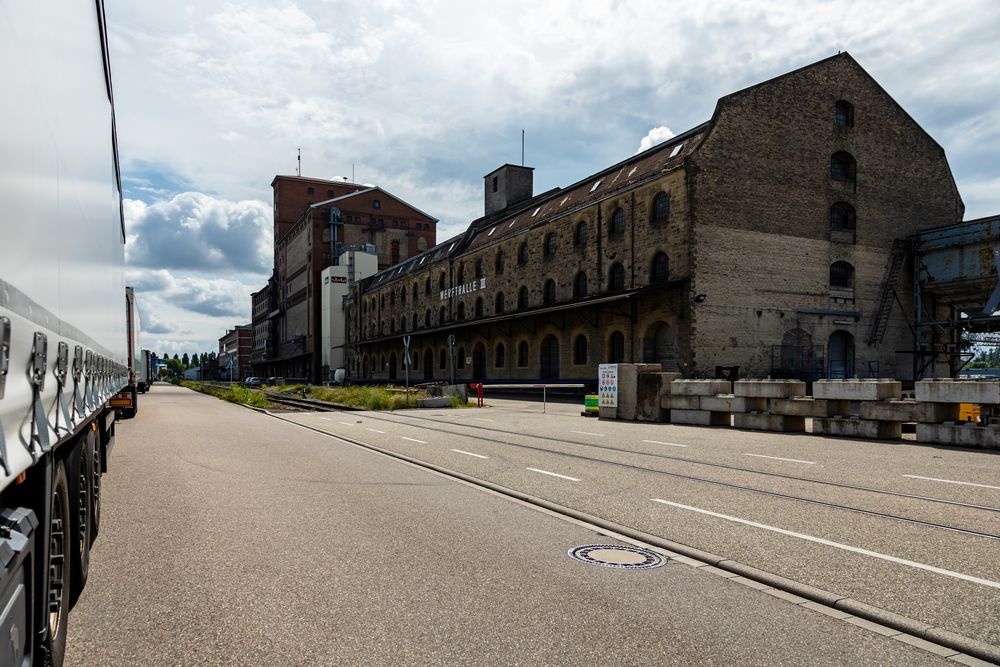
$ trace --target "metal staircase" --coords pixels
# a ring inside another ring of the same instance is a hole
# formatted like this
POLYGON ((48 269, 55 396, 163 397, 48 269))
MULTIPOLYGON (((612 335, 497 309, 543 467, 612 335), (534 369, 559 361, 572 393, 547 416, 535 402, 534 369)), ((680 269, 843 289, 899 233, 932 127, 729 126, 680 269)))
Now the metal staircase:
POLYGON ((885 272, 875 313, 868 335, 867 342, 869 346, 880 344, 883 340, 887 329, 899 278, 900 272, 911 249, 911 242, 907 239, 894 239, 891 250, 891 254, 885 272))

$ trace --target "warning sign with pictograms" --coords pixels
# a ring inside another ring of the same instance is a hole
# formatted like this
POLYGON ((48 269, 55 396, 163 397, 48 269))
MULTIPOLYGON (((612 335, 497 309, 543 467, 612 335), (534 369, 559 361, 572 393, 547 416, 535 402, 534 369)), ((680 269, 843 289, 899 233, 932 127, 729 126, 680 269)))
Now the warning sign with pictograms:
POLYGON ((598 384, 599 407, 617 407, 618 387, 618 364, 599 364, 599 386, 598 384))

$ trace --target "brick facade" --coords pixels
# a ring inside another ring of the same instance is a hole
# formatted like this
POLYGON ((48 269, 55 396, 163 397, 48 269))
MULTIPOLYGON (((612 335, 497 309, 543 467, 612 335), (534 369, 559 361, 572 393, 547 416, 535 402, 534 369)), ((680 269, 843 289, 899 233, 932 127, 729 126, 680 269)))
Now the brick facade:
POLYGON ((717 366, 740 366, 742 376, 870 374, 912 377, 914 363, 907 319, 912 320, 912 279, 904 269, 884 341, 873 347, 866 345, 893 241, 925 229, 959 222, 964 209, 943 151, 846 52, 721 99, 710 122, 569 186, 514 203, 472 222, 466 233, 358 284, 348 305, 349 341, 354 347, 353 377, 372 381, 402 378, 402 334, 412 334, 412 379, 447 378, 446 339, 456 336, 456 380, 535 380, 543 377, 594 382, 599 362, 655 362, 693 377, 713 375, 717 366), (586 275, 587 296, 573 292, 579 274, 586 275), (667 217, 658 219, 663 197, 670 198, 667 217), (586 243, 575 242, 579 225, 586 228, 586 243), (580 337, 586 341, 586 355, 577 354, 580 337), (812 364, 796 363, 795 355, 805 355, 812 364))

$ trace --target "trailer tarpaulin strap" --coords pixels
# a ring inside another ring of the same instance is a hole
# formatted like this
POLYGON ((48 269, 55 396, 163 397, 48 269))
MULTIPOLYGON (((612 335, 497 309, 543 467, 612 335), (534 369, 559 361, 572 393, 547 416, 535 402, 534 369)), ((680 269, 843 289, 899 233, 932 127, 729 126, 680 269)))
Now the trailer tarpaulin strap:
POLYGON ((84 359, 83 354, 84 354, 82 346, 78 345, 75 348, 73 367, 73 379, 74 383, 73 390, 73 418, 82 418, 85 414, 82 392, 80 390, 81 378, 83 370, 84 359))
POLYGON ((31 363, 31 380, 33 387, 33 408, 34 418, 31 424, 31 439, 29 450, 33 458, 37 460, 38 456, 34 446, 37 445, 42 452, 48 452, 51 448, 48 425, 42 400, 42 392, 44 388, 47 362, 47 336, 41 332, 35 332, 31 363))
POLYGON ((7 453, 5 437, 2 422, 0 422, 0 465, 8 477, 11 474, 10 469, 7 463, 7 453))
POLYGON ((57 382, 57 402, 54 429, 58 435, 60 428, 68 433, 72 432, 72 421, 70 417, 69 408, 64 395, 64 390, 69 369, 68 344, 61 341, 58 345, 58 352, 54 372, 57 382), (60 415, 62 418, 64 425, 60 425, 60 415))

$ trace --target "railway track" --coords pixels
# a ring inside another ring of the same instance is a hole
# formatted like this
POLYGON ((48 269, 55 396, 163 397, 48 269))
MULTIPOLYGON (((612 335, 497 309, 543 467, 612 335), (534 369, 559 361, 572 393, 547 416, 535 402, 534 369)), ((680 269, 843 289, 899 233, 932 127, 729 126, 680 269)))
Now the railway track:
POLYGON ((317 411, 351 410, 351 407, 312 399, 293 397, 280 392, 264 391, 263 393, 270 402, 302 410, 317 411))
MULTIPOLYGON (((564 452, 496 437, 476 435, 477 440, 589 462, 616 466, 646 473, 660 475, 803 503, 977 537, 1000 541, 1000 534, 967 528, 835 502, 774 491, 657 468, 568 452, 564 452)), ((596 449, 636 455, 771 477, 918 501, 1000 514, 1000 508, 914 494, 759 470, 733 465, 701 461, 685 457, 626 449, 562 438, 543 437, 496 428, 461 424, 449 424, 461 428, 529 438, 541 438, 549 441, 596 449)), ((410 415, 395 418, 367 412, 368 419, 397 424, 410 424, 414 421, 429 422, 438 427, 422 426, 425 430, 452 435, 464 435, 451 429, 441 428, 438 420, 410 415)))

